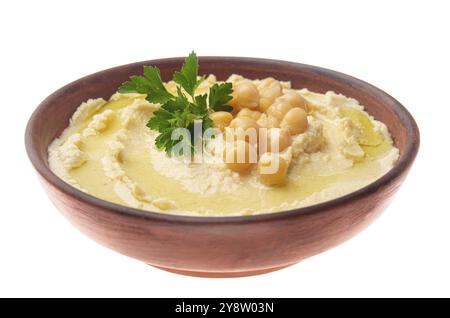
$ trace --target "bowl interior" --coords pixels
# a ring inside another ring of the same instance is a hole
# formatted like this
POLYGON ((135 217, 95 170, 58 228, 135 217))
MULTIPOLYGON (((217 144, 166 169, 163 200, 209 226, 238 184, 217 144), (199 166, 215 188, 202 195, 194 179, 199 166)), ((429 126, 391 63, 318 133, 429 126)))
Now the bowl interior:
MULTIPOLYGON (((414 120, 405 108, 393 98, 377 88, 353 77, 333 71, 317 67, 301 64, 281 61, 249 58, 225 57, 200 57, 200 74, 215 74, 219 80, 224 80, 231 74, 236 73, 252 79, 270 77, 291 82, 294 88, 307 88, 312 91, 323 93, 330 90, 334 91, 356 99, 363 105, 370 114, 387 125, 395 144, 400 150, 400 157, 394 168, 398 170, 408 168, 414 159, 418 149, 419 141, 419 133, 414 120)), ((117 90, 118 86, 132 75, 141 74, 143 65, 153 65, 159 67, 164 81, 170 80, 172 73, 182 65, 183 57, 140 62, 122 66, 95 73, 75 81, 59 89, 43 101, 33 114, 27 127, 26 138, 26 147, 31 160, 35 167, 42 176, 52 183, 56 183, 57 177, 49 170, 47 156, 47 149, 50 143, 68 126, 70 118, 80 103, 91 98, 103 97, 107 99, 117 90)))

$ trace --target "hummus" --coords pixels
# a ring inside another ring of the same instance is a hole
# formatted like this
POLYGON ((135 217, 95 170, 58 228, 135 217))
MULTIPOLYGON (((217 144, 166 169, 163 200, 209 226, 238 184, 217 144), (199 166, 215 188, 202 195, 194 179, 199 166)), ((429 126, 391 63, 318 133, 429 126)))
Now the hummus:
MULTIPOLYGON (((316 204, 348 194, 372 182, 390 170, 400 154, 393 144, 386 126, 366 113, 363 106, 354 99, 332 92, 321 94, 304 89, 296 90, 292 89, 289 82, 279 82, 283 93, 296 92, 302 96, 308 107, 307 119, 308 125, 305 131, 292 136, 291 144, 279 153, 290 163, 285 183, 279 186, 268 186, 259 181, 257 168, 243 175, 228 168, 220 155, 207 162, 199 163, 168 157, 165 152, 156 148, 155 142, 158 132, 149 129, 146 124, 159 105, 147 102, 145 95, 115 93, 108 101, 101 99, 91 99, 81 104, 71 118, 70 123, 61 136, 52 142, 48 150, 50 169, 63 180, 82 191, 107 201, 149 211, 200 216, 221 216, 246 215, 273 212, 316 204)), ((203 94, 216 82, 215 76, 209 75, 197 89, 196 93, 203 94)), ((269 94, 260 93, 260 108, 264 103, 268 108, 275 101, 269 94)), ((261 90, 268 85, 267 80, 252 80, 253 84, 261 90)), ((171 92, 176 92, 175 82, 168 82, 165 87, 171 92)), ((234 84, 243 78, 238 74, 227 79, 234 84)), ((212 150, 220 140, 216 138, 210 141, 212 150)))

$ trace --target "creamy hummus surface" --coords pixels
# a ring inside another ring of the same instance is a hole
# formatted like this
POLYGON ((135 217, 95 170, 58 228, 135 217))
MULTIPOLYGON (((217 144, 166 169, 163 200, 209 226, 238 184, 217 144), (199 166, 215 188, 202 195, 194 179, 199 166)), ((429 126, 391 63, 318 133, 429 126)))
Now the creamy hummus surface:
MULTIPOLYGON (((234 101, 233 119, 243 115, 251 108, 251 115, 260 127, 276 128, 286 124, 286 109, 280 108, 277 114, 274 104, 295 93, 301 96, 307 116, 307 125, 303 130, 290 130, 289 142, 279 148, 278 154, 287 165, 285 179, 282 184, 272 185, 268 182, 262 182, 256 165, 244 173, 230 168, 219 155, 203 162, 195 162, 167 156, 165 152, 156 148, 155 139, 159 133, 145 126, 159 105, 149 103, 142 94, 114 94, 108 101, 101 99, 91 99, 81 104, 71 118, 70 123, 61 136, 52 142, 48 149, 50 169, 62 179, 82 191, 107 201, 148 211, 199 216, 229 216, 268 213, 312 205, 348 194, 376 180, 392 168, 399 155, 398 149, 394 146, 386 126, 366 113, 363 106, 354 99, 332 92, 321 94, 304 89, 292 89, 289 82, 281 82, 273 79, 247 80, 238 75, 232 75, 227 81, 232 82, 236 95, 239 91, 239 83, 245 81, 257 89, 258 103, 247 108, 234 101)), ((216 81, 215 76, 210 75, 197 87, 196 94, 204 94, 216 81)), ((220 137, 209 140, 209 147, 213 156, 220 137)), ((176 92, 176 84, 168 81, 165 85, 169 92, 176 92)), ((270 152, 258 160, 266 160, 270 152)))

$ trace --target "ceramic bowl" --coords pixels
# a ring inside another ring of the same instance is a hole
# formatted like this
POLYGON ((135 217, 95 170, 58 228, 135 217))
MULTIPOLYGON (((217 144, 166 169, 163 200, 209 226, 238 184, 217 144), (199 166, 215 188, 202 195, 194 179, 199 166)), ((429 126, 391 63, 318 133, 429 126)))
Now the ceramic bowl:
POLYGON ((327 202, 303 208, 263 215, 230 217, 202 217, 180 216, 139 210, 111 203, 82 192, 61 180, 49 168, 47 157, 47 147, 68 125, 69 119, 81 102, 91 98, 101 97, 108 99, 129 76, 141 74, 143 65, 153 65, 160 68, 163 80, 168 81, 172 73, 181 66, 183 58, 173 58, 145 61, 108 69, 79 79, 59 89, 44 100, 31 116, 26 131, 26 148, 30 159, 50 199, 76 228, 99 243, 123 254, 169 271, 196 276, 219 277, 232 277, 259 274, 276 270, 293 264, 329 249, 351 238, 375 220, 387 206, 407 175, 418 151, 419 145, 419 133, 416 123, 410 114, 398 101, 379 89, 365 82, 347 75, 318 67, 276 60, 230 57, 200 57, 200 74, 216 74, 220 81, 235 73, 251 78, 273 77, 279 80, 291 81, 293 88, 307 88, 312 91, 323 93, 330 90, 357 99, 372 116, 386 124, 400 153, 400 158, 389 172, 374 182, 357 191, 327 202))

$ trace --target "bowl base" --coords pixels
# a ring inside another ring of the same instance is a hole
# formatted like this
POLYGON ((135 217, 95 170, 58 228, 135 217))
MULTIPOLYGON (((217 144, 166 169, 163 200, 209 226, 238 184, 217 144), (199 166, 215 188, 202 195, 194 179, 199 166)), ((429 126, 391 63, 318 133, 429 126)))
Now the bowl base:
POLYGON ((163 267, 158 266, 149 264, 149 265, 162 270, 173 273, 181 275, 197 277, 212 278, 235 278, 239 277, 252 276, 264 274, 279 270, 295 264, 296 263, 286 265, 270 268, 254 270, 247 271, 233 272, 210 272, 182 270, 175 269, 163 267))

